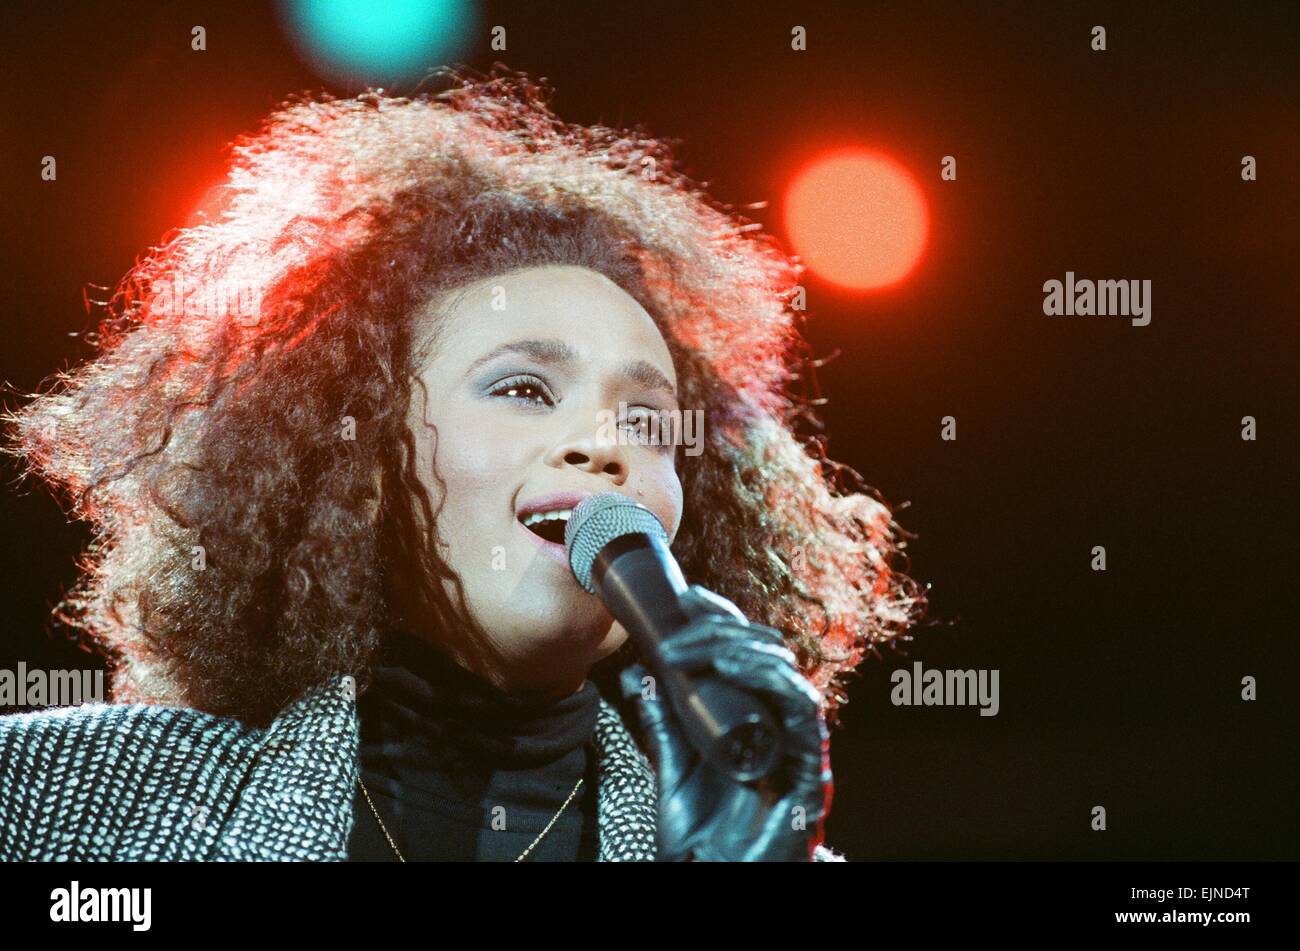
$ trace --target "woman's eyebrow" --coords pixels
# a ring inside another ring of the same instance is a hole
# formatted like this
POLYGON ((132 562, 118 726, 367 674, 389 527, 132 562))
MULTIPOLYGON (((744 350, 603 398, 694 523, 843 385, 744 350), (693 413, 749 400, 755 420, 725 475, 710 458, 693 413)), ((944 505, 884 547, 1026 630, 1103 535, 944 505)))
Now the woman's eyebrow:
MULTIPOLYGON (((513 353, 523 354, 541 364, 554 365, 570 365, 578 361, 578 353, 564 341, 556 339, 527 339, 502 344, 476 360, 467 371, 467 375, 483 365, 504 354, 513 353)), ((623 364, 616 373, 620 379, 651 389, 661 390, 676 398, 676 389, 665 374, 652 364, 642 359, 634 359, 623 364)))
POLYGON ((618 371, 618 376, 623 379, 650 389, 662 390, 676 398, 676 389, 666 376, 652 364, 644 360, 632 360, 624 364, 618 371))
POLYGON ((556 339, 530 339, 510 342, 501 345, 474 361, 467 372, 472 372, 479 367, 504 354, 511 353, 520 353, 540 363, 547 364, 563 364, 575 362, 577 354, 568 344, 556 339))

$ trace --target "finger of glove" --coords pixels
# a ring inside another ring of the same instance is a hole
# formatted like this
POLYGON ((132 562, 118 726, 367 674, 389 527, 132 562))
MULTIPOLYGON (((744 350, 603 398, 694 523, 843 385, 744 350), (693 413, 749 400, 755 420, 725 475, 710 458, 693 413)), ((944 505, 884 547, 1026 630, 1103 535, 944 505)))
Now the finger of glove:
POLYGON ((793 654, 786 646, 735 635, 707 635, 685 632, 690 636, 675 637, 664 645, 663 658, 669 665, 690 671, 713 670, 739 686, 759 690, 769 695, 787 724, 800 724, 819 715, 821 698, 812 684, 798 672, 793 654))
POLYGON ((630 700, 652 688, 653 678, 649 676, 647 669, 641 663, 633 662, 622 670, 619 677, 619 684, 622 695, 625 700, 630 700))
POLYGON ((806 835, 792 818, 795 814, 793 806, 785 800, 771 807, 757 805, 756 794, 750 792, 733 797, 731 812, 740 814, 716 823, 711 827, 711 834, 698 836, 693 849, 698 860, 719 862, 780 861, 799 854, 804 850, 806 835))
POLYGON ((749 625, 749 621, 733 602, 699 585, 691 585, 681 596, 681 605, 688 615, 693 617, 711 614, 724 616, 744 625, 749 625))
POLYGON ((662 775, 680 776, 687 765, 685 754, 675 751, 683 749, 684 736, 675 721, 666 709, 656 689, 656 681, 640 663, 632 663, 620 673, 620 686, 626 699, 636 698, 636 710, 658 772, 662 775))
POLYGON ((799 800, 793 795, 780 801, 770 812, 764 822, 761 835, 752 841, 742 861, 811 861, 814 846, 821 841, 821 826, 825 812, 820 808, 799 800))
POLYGON ((684 734, 662 696, 652 694, 637 701, 638 712, 655 766, 658 783, 658 807, 657 846, 661 862, 682 861, 688 855, 705 816, 695 808, 695 796, 687 795, 683 787, 693 775, 697 783, 710 777, 698 775, 701 764, 699 755, 684 734))
POLYGON ((619 675, 625 698, 636 697, 636 709, 656 771, 669 790, 681 782, 697 755, 674 718, 665 706, 663 696, 656 690, 653 678, 648 678, 646 669, 641 664, 632 664, 619 675))
POLYGON ((780 654, 792 667, 797 662, 781 634, 772 629, 759 626, 738 627, 728 622, 705 621, 693 623, 666 640, 660 647, 660 658, 666 664, 687 670, 706 669, 712 666, 712 655, 736 649, 743 649, 743 644, 761 645, 780 654))
POLYGON ((702 827, 692 841, 692 850, 698 861, 741 861, 752 849, 754 843, 762 840, 769 810, 757 791, 724 778, 720 782, 727 785, 727 791, 717 799, 718 804, 706 826, 702 827))

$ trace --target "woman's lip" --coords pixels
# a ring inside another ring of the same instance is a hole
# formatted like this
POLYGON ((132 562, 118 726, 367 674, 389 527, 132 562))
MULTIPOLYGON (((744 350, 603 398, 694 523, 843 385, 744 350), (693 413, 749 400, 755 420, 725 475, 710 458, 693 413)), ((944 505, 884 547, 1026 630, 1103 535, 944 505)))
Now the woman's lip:
POLYGON ((534 497, 520 506, 516 513, 516 518, 522 523, 523 518, 533 513, 566 509, 573 510, 584 500, 595 493, 589 492, 555 492, 534 497))

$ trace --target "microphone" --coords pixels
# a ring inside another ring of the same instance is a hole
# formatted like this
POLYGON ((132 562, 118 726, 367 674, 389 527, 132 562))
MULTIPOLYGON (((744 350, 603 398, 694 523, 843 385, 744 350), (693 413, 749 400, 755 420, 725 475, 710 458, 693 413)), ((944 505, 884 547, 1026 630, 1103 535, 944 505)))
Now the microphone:
POLYGON ((751 782, 766 776, 777 763, 781 731, 764 701, 713 674, 692 675, 662 662, 661 644, 695 620, 681 602, 689 587, 670 549, 663 523, 648 509, 620 493, 607 492, 588 497, 574 509, 566 526, 565 541, 571 570, 582 587, 599 598, 628 632, 646 667, 654 674, 691 743, 705 758, 739 782, 751 782))

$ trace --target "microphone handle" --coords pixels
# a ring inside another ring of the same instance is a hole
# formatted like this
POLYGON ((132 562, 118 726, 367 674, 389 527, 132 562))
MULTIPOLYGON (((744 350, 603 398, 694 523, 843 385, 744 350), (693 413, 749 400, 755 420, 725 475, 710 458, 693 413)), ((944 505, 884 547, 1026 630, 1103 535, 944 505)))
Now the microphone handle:
POLYGON ((779 759, 781 731, 766 704, 760 698, 711 673, 691 675, 661 662, 662 641, 692 621, 679 603, 688 586, 664 541, 642 533, 616 538, 597 554, 591 577, 604 604, 627 630, 646 665, 655 676, 692 745, 711 763, 738 782, 753 782, 769 774, 779 759))

